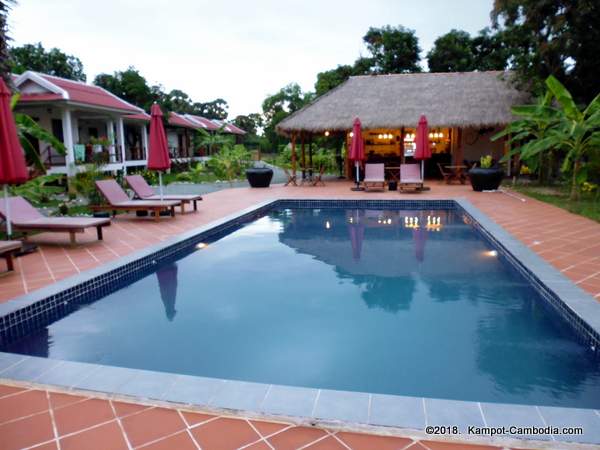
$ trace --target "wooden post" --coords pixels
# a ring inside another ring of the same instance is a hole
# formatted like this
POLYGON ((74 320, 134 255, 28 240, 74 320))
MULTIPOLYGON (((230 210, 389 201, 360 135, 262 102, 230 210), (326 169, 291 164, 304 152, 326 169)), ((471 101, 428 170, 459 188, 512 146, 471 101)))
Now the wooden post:
POLYGON ((313 172, 313 161, 312 142, 312 134, 313 133, 309 134, 309 176, 312 180, 313 172))
POLYGON ((463 157, 463 147, 462 142, 463 132, 461 127, 457 128, 456 137, 456 145, 454 155, 454 165, 462 165, 463 157))
POLYGON ((305 140, 304 133, 302 133, 301 136, 301 154, 302 174, 302 179, 305 180, 306 176, 306 169, 305 148, 305 140))
POLYGON ((291 165, 292 175, 295 175, 296 171, 296 134, 292 134, 291 139, 291 165))
POLYGON ((400 140, 400 158, 401 164, 405 164, 405 140, 404 142, 405 134, 405 129, 404 125, 401 129, 400 140))

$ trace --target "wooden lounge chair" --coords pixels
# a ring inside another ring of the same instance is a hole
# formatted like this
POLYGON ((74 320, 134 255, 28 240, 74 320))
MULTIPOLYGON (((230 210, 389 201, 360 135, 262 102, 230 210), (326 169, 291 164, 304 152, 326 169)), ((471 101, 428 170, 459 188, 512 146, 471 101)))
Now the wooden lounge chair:
POLYGON ((14 267, 13 258, 15 253, 21 250, 22 244, 20 241, 0 241, 0 257, 5 258, 8 271, 13 271, 14 267))
MULTIPOLYGON (((131 175, 125 177, 126 181, 139 199, 146 200, 161 200, 160 195, 156 194, 141 175, 131 175)), ((193 203, 193 210, 197 212, 197 201, 202 199, 202 195, 190 194, 171 194, 167 195, 163 195, 162 200, 166 200, 181 201, 181 212, 184 214, 185 204, 189 203, 193 203)))
POLYGON ((440 173, 447 184, 450 184, 450 181, 453 175, 452 173, 444 169, 444 167, 439 163, 437 163, 440 173))
POLYGON ((406 187, 411 187, 417 190, 421 190, 423 187, 423 179, 421 176, 421 169, 419 164, 400 164, 400 172, 399 189, 402 190, 406 187))
MULTIPOLYGON (((102 231, 102 227, 110 225, 110 219, 106 218, 66 217, 47 217, 42 214, 22 197, 9 197, 11 222, 14 230, 22 231, 26 236, 26 232, 68 232, 70 235, 70 240, 73 245, 76 242, 75 233, 82 233, 87 228, 95 227, 97 231, 97 236, 99 240, 103 240, 102 231)), ((6 214, 4 202, 0 202, 0 216, 6 220, 6 214)))
POLYGON ((100 205, 90 206, 94 210, 105 210, 112 211, 114 216, 117 211, 150 211, 154 213, 155 220, 160 220, 160 211, 170 211, 170 216, 175 217, 175 207, 180 205, 181 201, 167 200, 130 200, 126 193, 114 179, 96 181, 96 186, 108 203, 108 205, 100 205))
POLYGON ((365 190, 373 189, 380 190, 385 190, 385 166, 383 163, 379 163, 375 164, 371 163, 372 164, 365 164, 365 175, 363 183, 365 190))
POLYGON ((321 165, 318 174, 315 175, 313 180, 311 181, 312 186, 316 186, 320 185, 325 186, 325 184, 323 180, 322 179, 324 173, 325 167, 325 165, 321 165))

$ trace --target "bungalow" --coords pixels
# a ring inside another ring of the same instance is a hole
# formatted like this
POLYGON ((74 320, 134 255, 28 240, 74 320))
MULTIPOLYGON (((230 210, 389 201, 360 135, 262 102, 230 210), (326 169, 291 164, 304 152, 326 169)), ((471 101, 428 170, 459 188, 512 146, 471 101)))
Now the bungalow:
MULTIPOLYGON (((100 87, 32 71, 28 71, 20 75, 13 75, 14 84, 21 95, 15 109, 27 114, 62 141, 67 149, 66 155, 61 155, 49 145, 31 137, 34 148, 38 148, 40 156, 49 173, 63 173, 71 175, 79 170, 84 170, 85 164, 95 162, 102 163, 103 170, 112 171, 145 166, 147 159, 149 115, 142 109, 129 103, 100 87)), ((191 137, 196 129, 202 128, 212 132, 221 127, 206 118, 172 112, 169 116, 166 132, 172 158, 182 161, 196 159, 191 137)), ((225 132, 240 135, 244 131, 225 123, 225 132)))
MULTIPOLYGON (((401 163, 412 160, 414 154, 416 125, 421 114, 425 114, 429 124, 429 139, 433 155, 426 165, 426 175, 439 176, 438 164, 469 164, 488 154, 498 161, 508 149, 506 140, 490 141, 491 137, 513 119, 511 106, 527 102, 528 95, 514 88, 510 83, 511 72, 487 71, 483 72, 371 75, 350 77, 347 81, 281 121, 277 127, 278 133, 291 137, 294 152, 297 139, 302 143, 302 147, 316 135, 326 136, 339 135, 345 137, 347 148, 350 142, 352 125, 355 117, 359 117, 362 123, 367 162, 384 162, 386 167, 395 168, 401 163)), ((346 160, 346 176, 351 176, 351 163, 346 160)))
POLYGON ((88 163, 98 159, 103 161, 107 170, 117 170, 126 167, 145 164, 147 143, 147 124, 149 117, 143 110, 119 98, 113 94, 99 87, 31 71, 28 71, 14 78, 14 83, 20 94, 16 110, 27 114, 62 141, 67 149, 66 155, 60 155, 56 150, 44 143, 31 138, 33 145, 39 149, 39 153, 49 173, 74 173, 78 164, 88 163))

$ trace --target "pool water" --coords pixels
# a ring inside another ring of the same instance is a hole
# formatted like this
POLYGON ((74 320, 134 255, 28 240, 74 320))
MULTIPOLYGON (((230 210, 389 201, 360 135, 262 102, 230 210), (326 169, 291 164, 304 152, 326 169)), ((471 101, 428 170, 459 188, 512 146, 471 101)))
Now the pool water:
POLYGON ((457 210, 376 210, 327 208, 274 210, 214 242, 197 246, 181 259, 158 265, 156 272, 95 302, 86 305, 34 334, 0 350, 68 360, 220 378, 331 389, 466 400, 600 408, 600 362, 576 338, 568 325, 540 297, 519 274, 507 265, 457 210))

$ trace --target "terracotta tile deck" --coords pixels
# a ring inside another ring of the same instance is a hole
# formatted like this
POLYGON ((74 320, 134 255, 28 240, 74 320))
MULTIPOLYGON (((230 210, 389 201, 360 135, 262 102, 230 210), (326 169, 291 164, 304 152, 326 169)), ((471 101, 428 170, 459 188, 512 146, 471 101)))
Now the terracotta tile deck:
MULTIPOLYGON (((91 231, 79 236, 79 245, 70 248, 67 235, 42 233, 30 239, 40 245, 40 251, 17 259, 16 272, 0 275, 0 302, 25 294, 61 279, 97 266, 267 199, 286 198, 369 198, 373 199, 466 198, 511 233, 600 301, 600 224, 532 199, 498 193, 473 193, 469 186, 450 186, 430 182, 431 192, 419 194, 400 194, 396 192, 367 193, 350 191, 349 182, 335 182, 323 187, 291 187, 275 186, 269 189, 229 189, 206 195, 197 212, 159 222, 124 216, 118 217, 105 232, 105 240, 99 243, 91 231)), ((462 448, 469 450, 488 449, 492 447, 422 440, 412 437, 379 436, 288 424, 257 421, 239 417, 225 417, 191 411, 172 409, 0 384, 0 450, 34 448, 39 450, 56 449, 198 449, 341 449, 360 450, 375 449, 450 450, 462 448)), ((0 261, 0 271, 5 268, 0 261)))
POLYGON ((68 395, 46 390, 24 387, 0 386, 0 411, 4 411, 0 423, 0 449, 5 450, 33 449, 38 450, 129 450, 134 449, 157 450, 232 450, 236 449, 269 450, 404 450, 492 450, 500 447, 447 442, 438 442, 409 437, 385 436, 303 426, 282 422, 269 422, 238 417, 228 417, 178 409, 128 403, 110 399, 99 399, 81 395, 68 395))
MULTIPOLYGON (((96 241, 93 229, 78 236, 78 245, 74 247, 68 246, 68 235, 45 233, 32 237, 31 241, 41 244, 39 251, 17 259, 15 272, 0 276, 0 302, 16 297, 77 273, 81 272, 212 221, 267 199, 286 198, 345 198, 396 199, 453 198, 464 197, 553 265, 593 296, 600 300, 600 224, 544 203, 529 198, 524 202, 515 197, 499 193, 474 193, 469 186, 449 185, 430 182, 431 191, 419 194, 391 192, 351 192, 349 182, 330 182, 326 187, 285 187, 277 185, 269 189, 240 188, 224 190, 205 195, 198 212, 179 215, 174 219, 166 218, 157 224, 151 219, 137 218, 130 216, 118 216, 105 231, 105 241, 96 241)), ((5 269, 3 259, 0 263, 0 271, 5 269)))

